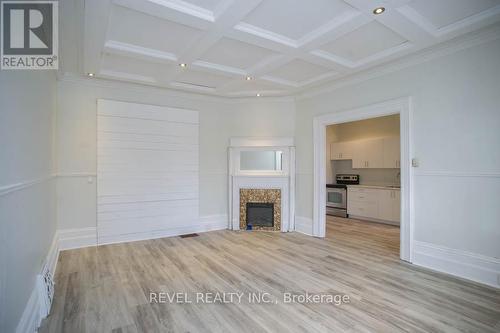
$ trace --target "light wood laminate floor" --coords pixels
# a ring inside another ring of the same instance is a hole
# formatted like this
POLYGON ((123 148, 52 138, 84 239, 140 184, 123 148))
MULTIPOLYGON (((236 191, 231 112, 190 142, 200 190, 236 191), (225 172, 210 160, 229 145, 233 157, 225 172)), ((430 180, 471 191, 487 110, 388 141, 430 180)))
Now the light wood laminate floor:
POLYGON ((396 332, 400 331, 423 332, 500 332, 500 291, 477 284, 420 268, 401 262, 398 257, 399 243, 399 229, 393 226, 328 217, 327 238, 319 239, 296 233, 243 232, 219 231, 201 234, 197 237, 187 238, 174 237, 65 251, 60 254, 56 275, 56 292, 51 314, 43 323, 40 332, 316 332, 396 332), (193 302, 195 292, 268 292, 277 303, 256 304, 244 301, 225 304, 186 303, 182 304, 156 304, 148 302, 151 292, 187 292, 193 302), (349 295, 350 303, 339 305, 306 303, 284 304, 282 295, 286 292, 349 295))

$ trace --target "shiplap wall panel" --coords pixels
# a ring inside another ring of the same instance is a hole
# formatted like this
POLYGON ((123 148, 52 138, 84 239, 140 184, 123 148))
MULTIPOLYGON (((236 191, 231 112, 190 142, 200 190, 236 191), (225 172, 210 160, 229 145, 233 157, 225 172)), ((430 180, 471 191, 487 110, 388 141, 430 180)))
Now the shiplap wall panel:
POLYGON ((198 112, 189 110, 115 101, 107 100, 98 100, 97 125, 97 223, 98 237, 108 240, 126 235, 139 234, 138 238, 147 238, 147 234, 156 235, 158 231, 167 230, 198 223, 199 215, 199 138, 198 112))

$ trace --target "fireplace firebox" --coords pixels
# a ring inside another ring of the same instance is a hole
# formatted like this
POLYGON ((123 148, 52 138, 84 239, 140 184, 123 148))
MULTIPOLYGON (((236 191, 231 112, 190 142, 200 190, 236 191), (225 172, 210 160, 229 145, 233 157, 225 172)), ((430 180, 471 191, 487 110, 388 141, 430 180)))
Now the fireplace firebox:
POLYGON ((274 227, 274 203, 264 203, 246 202, 246 218, 247 226, 251 225, 251 228, 256 227, 274 227))

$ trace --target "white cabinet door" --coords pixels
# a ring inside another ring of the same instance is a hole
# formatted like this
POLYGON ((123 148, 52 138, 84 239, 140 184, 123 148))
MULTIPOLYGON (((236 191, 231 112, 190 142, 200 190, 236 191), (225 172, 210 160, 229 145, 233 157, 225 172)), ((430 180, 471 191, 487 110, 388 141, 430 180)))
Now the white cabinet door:
POLYGON ((383 168, 383 139, 377 139, 364 140, 357 142, 356 147, 354 151, 353 162, 353 168, 383 168))
POLYGON ((400 221, 400 190, 387 190, 383 189, 379 191, 379 219, 389 221, 396 222, 400 221))
POLYGON ((400 141, 399 137, 388 137, 383 139, 383 168, 400 168, 400 141))
POLYGON ((379 190, 375 189, 363 188, 356 188, 352 187, 348 189, 347 202, 348 200, 347 209, 347 213, 358 216, 370 218, 378 218, 379 214, 379 190))
POLYGON ((347 203, 347 213, 351 215, 387 221, 394 222, 400 222, 400 191, 395 189, 380 189, 364 188, 350 187, 348 188, 347 203))
POLYGON ((393 204, 392 209, 393 207, 392 218, 393 218, 392 221, 395 221, 400 222, 401 210, 401 203, 400 190, 394 190, 393 204))
POLYGON ((379 197, 379 219, 384 220, 392 221, 393 219, 393 201, 392 197, 393 195, 393 191, 391 190, 380 190, 378 191, 379 197))
POLYGON ((353 158, 352 155, 352 148, 351 142, 332 142, 330 148, 331 160, 348 160, 353 158))

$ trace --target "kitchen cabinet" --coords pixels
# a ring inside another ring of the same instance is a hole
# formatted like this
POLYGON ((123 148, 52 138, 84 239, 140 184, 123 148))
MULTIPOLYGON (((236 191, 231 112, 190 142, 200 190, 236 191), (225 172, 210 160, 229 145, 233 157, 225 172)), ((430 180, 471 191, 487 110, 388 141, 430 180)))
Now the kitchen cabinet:
POLYGON ((359 141, 355 141, 353 153, 352 166, 353 169, 366 168, 383 168, 383 141, 382 137, 377 139, 372 139, 359 141))
POLYGON ((332 142, 330 146, 330 156, 331 160, 349 160, 353 158, 353 143, 348 141, 344 142, 332 142))
POLYGON ((400 161, 400 137, 387 137, 383 139, 383 168, 401 168, 400 161))
POLYGON ((347 204, 347 213, 358 216, 370 218, 376 218, 379 214, 378 195, 376 190, 363 188, 354 188, 348 187, 347 204))
POLYGON ((352 160, 352 168, 355 169, 378 168, 400 168, 400 141, 399 137, 383 137, 385 138, 366 139, 364 140, 337 142, 332 142, 330 145, 330 160, 352 160))
POLYGON ((400 222, 400 190, 395 190, 391 189, 389 190, 381 189, 379 193, 379 216, 378 218, 383 220, 395 222, 400 222))
POLYGON ((352 186, 353 187, 348 187, 347 202, 347 214, 359 217, 395 224, 399 224, 400 218, 400 189, 384 188, 368 188, 352 186))

